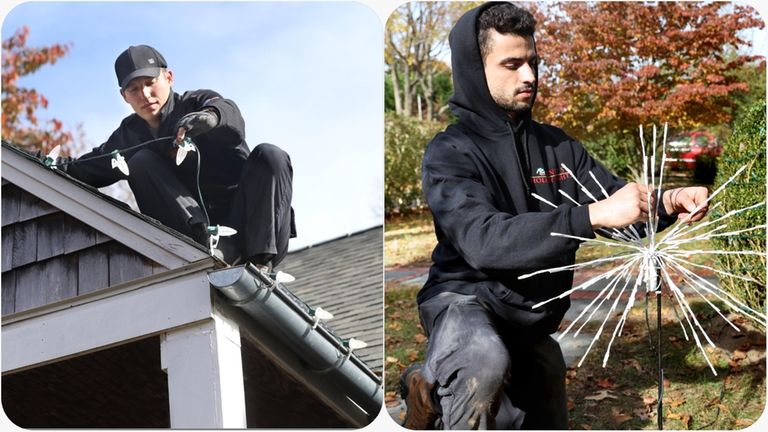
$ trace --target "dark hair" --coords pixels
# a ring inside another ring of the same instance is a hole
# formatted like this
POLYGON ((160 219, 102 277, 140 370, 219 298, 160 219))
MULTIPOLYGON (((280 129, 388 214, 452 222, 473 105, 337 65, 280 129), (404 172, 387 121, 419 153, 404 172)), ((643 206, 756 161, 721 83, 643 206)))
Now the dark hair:
POLYGON ((536 20, 529 12, 510 3, 502 2, 489 7, 481 12, 477 19, 478 43, 482 58, 485 59, 490 50, 489 30, 493 29, 502 34, 513 34, 525 37, 529 36, 533 37, 535 32, 536 20))

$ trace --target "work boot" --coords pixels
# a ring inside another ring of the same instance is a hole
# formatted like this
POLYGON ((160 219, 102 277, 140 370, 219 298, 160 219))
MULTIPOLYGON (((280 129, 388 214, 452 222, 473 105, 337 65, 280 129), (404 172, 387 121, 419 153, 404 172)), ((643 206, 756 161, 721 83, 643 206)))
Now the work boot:
POLYGON ((401 374, 400 381, 400 387, 401 395, 406 405, 406 414, 403 427, 415 430, 431 430, 435 428, 435 423, 439 416, 432 403, 431 393, 433 386, 426 381, 421 373, 421 364, 412 364, 401 374))

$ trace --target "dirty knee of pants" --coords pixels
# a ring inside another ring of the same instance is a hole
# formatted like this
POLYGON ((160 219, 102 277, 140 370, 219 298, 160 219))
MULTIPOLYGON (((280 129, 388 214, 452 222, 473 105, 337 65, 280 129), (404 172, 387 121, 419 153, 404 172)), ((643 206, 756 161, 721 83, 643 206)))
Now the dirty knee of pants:
POLYGON ((438 320, 429 342, 426 363, 426 374, 434 377, 439 386, 437 392, 442 410, 444 426, 453 429, 472 429, 493 427, 495 415, 499 407, 498 400, 511 364, 509 353, 506 348, 486 310, 478 304, 451 304, 438 320))

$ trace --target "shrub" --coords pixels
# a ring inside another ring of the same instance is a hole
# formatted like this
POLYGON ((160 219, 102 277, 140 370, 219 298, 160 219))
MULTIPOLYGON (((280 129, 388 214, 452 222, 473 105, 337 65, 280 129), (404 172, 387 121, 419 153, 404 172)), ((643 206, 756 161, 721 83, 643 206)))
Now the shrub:
POLYGON ((400 116, 389 112, 385 117, 385 214, 390 215, 397 212, 404 213, 423 207, 421 183, 421 165, 424 151, 428 142, 440 131, 445 128, 445 124, 433 121, 424 121, 409 117, 400 116))
POLYGON ((591 156, 600 162, 610 171, 622 178, 632 181, 638 181, 640 171, 634 168, 638 166, 641 162, 638 150, 631 136, 608 133, 606 134, 584 139, 582 143, 591 156))
MULTIPOLYGON (((723 151, 718 161, 717 174, 714 187, 719 187, 742 166, 746 165, 746 169, 726 188, 720 196, 722 207, 713 210, 710 217, 715 218, 729 211, 746 207, 766 200, 766 163, 765 159, 766 145, 766 104, 764 100, 752 105, 742 118, 737 120, 732 134, 724 146, 723 151)), ((764 228, 734 236, 713 238, 714 249, 733 251, 747 250, 764 252, 762 256, 750 255, 722 255, 717 257, 722 270, 738 275, 748 276, 756 281, 752 282, 721 276, 720 281, 722 288, 737 296, 754 309, 763 311, 765 306, 765 252, 766 232, 764 228)), ((766 224, 766 208, 763 206, 727 219, 727 231, 734 231, 766 224)))

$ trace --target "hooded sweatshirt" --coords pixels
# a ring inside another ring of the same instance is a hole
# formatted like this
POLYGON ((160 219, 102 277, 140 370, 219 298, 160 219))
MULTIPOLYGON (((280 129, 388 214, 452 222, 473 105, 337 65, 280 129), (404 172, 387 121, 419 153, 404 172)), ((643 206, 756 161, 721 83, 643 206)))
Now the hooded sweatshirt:
MULTIPOLYGON (((166 103, 160 110, 160 125, 154 136, 147 123, 134 113, 126 117, 105 143, 80 157, 80 162, 68 166, 67 173, 80 180, 95 187, 105 187, 127 177, 112 167, 110 158, 93 158, 119 150, 128 161, 139 149, 125 150, 157 137, 176 136, 176 123, 186 114, 205 109, 215 109, 219 119, 218 125, 207 133, 196 136, 194 140, 201 157, 200 186, 210 205, 228 206, 238 182, 244 164, 250 152, 245 139, 245 125, 239 109, 233 101, 224 98, 214 91, 206 89, 186 92, 182 95, 172 92, 166 103)), ((185 184, 196 190, 197 159, 193 153, 175 170, 185 184)), ((172 160, 167 154, 173 146, 171 138, 148 144, 148 148, 172 160)))
MULTIPOLYGON (((532 121, 530 111, 521 115, 514 122, 493 100, 489 92, 477 39, 477 18, 480 12, 493 4, 487 3, 466 13, 456 24, 450 35, 454 92, 449 104, 458 121, 439 134, 428 144, 423 161, 422 188, 433 216, 438 243, 432 254, 433 263, 427 281, 418 296, 419 304, 443 292, 473 295, 512 329, 524 329, 531 338, 555 332, 571 301, 566 297, 532 310, 533 305, 570 289, 573 279, 572 271, 548 273, 520 280, 519 276, 542 269, 573 264, 580 241, 550 235, 554 232, 587 238, 595 238, 586 205, 592 202, 561 164, 565 164, 596 198, 603 196, 590 171, 610 195, 625 184, 587 154, 582 145, 558 128, 532 121), (554 208, 532 197, 533 192, 558 206, 554 208), (579 207, 559 193, 558 188, 583 205, 579 207)), ((660 223, 661 229, 671 222, 665 214, 660 223)))

